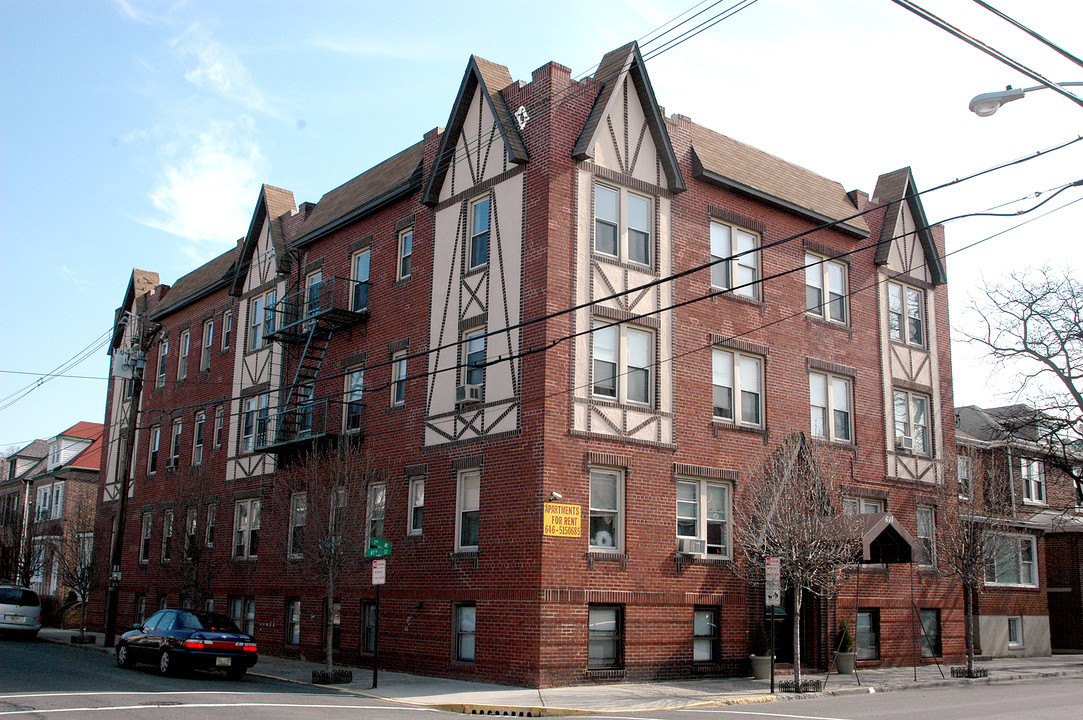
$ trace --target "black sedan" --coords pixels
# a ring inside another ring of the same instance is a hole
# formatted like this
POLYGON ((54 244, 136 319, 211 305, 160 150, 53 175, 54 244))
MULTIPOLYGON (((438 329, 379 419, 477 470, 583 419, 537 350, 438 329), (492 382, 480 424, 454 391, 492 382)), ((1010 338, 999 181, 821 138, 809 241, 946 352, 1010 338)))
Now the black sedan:
POLYGON ((119 667, 129 667, 136 663, 155 664, 163 675, 185 670, 224 670, 229 679, 238 680, 257 662, 257 647, 252 637, 241 632, 229 617, 218 613, 177 609, 165 609, 156 613, 140 625, 122 635, 116 646, 116 659, 119 667))

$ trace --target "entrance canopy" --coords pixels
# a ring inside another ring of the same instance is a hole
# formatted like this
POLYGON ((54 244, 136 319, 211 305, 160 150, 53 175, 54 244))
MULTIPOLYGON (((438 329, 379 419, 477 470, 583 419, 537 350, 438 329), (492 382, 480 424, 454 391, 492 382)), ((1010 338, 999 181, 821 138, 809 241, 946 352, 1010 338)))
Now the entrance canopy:
POLYGON ((891 513, 882 512, 860 515, 864 523, 862 534, 863 552, 861 562, 881 564, 886 563, 911 563, 916 557, 916 541, 891 513))

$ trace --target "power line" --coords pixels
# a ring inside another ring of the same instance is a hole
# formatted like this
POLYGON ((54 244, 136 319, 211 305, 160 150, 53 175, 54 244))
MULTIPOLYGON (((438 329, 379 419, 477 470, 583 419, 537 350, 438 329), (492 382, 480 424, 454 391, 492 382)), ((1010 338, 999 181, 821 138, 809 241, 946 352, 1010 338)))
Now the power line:
POLYGON ((1070 53, 1033 30, 1002 12, 996 8, 981 0, 973 0, 979 5, 1000 17, 1040 42, 1044 44, 1078 65, 1083 66, 1083 60, 1070 53))

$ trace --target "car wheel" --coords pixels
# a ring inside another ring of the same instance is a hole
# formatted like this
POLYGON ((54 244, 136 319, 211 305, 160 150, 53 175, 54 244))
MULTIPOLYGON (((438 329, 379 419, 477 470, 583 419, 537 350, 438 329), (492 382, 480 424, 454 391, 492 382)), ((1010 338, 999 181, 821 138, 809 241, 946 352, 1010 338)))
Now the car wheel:
POLYGON ((233 681, 241 680, 245 676, 247 668, 243 667, 234 667, 226 670, 226 675, 229 680, 235 680, 233 681))
POLYGON ((173 659, 168 650, 163 650, 160 655, 158 667, 161 675, 169 675, 173 673, 174 669, 174 664, 173 659))
POLYGON ((133 663, 129 653, 129 649, 127 645, 118 645, 116 652, 116 660, 118 667, 125 668, 131 667, 133 663))

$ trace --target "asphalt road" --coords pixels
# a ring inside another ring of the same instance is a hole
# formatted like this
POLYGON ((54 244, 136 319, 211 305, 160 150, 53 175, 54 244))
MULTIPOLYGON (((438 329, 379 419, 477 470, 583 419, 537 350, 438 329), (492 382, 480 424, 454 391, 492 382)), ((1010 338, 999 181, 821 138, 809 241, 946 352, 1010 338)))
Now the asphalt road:
POLYGON ((220 673, 192 673, 177 677, 162 677, 148 665, 125 670, 116 667, 113 655, 87 649, 43 642, 26 642, 0 638, 0 718, 110 718, 117 717, 157 720, 223 718, 234 720, 348 716, 352 718, 430 719, 447 713, 390 703, 341 692, 249 675, 240 681, 229 681, 220 673))

